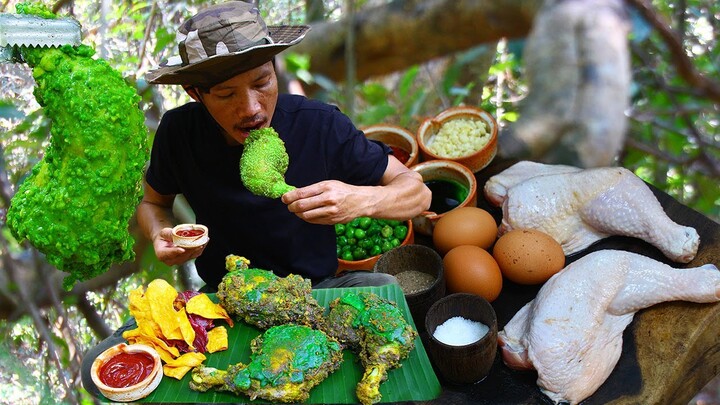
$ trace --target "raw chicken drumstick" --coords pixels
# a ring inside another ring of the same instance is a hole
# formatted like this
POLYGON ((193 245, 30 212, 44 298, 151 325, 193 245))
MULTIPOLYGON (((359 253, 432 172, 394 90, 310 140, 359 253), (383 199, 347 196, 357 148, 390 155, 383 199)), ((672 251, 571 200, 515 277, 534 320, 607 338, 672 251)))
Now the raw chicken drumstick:
POLYGON ((619 167, 594 168, 581 170, 567 166, 556 166, 521 162, 488 180, 484 190, 487 200, 502 206, 503 218, 499 230, 500 235, 514 229, 528 228, 541 231, 551 236, 561 244, 566 255, 581 251, 596 241, 614 235, 628 236, 644 240, 656 247, 667 257, 677 262, 688 263, 696 256, 700 241, 698 233, 694 228, 678 224, 668 217, 659 202, 646 183, 629 170, 619 167))
POLYGON ((538 373, 537 384, 544 393, 557 403, 565 401, 575 405, 593 394, 607 379, 621 355, 623 331, 632 320, 636 311, 666 301, 687 301, 705 303, 720 301, 720 272, 713 263, 691 268, 677 269, 642 255, 618 250, 603 250, 591 253, 572 263, 548 280, 539 291, 535 299, 521 308, 497 336, 505 364, 514 369, 535 369, 538 373))

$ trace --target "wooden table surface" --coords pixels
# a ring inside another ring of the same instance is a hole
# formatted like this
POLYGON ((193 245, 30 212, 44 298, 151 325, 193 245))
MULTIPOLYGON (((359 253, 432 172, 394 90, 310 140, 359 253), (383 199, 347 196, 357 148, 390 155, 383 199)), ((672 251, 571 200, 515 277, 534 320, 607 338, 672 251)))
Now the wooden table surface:
MULTIPOLYGON (((583 401, 582 405, 609 404, 619 405, 640 404, 685 405, 714 377, 720 373, 720 304, 700 304, 685 302, 667 302, 639 311, 624 333, 622 355, 612 373, 602 386, 590 397, 583 401)), ((443 383, 443 392, 439 398, 419 404, 552 404, 550 400, 542 394, 536 384, 537 373, 533 372, 520 372, 509 369, 501 362, 499 350, 488 378, 473 385, 458 386, 443 383)), ((623 237, 609 237, 566 259, 569 263, 593 251, 603 249, 621 249, 645 255, 676 267, 692 267, 710 263, 720 266, 720 224, 681 204, 665 193, 651 187, 670 218, 681 224, 694 227, 702 239, 696 259, 686 265, 671 262, 654 247, 638 239, 623 237)), ((505 281, 503 290, 493 305, 497 313, 499 331, 523 305, 534 298, 540 286, 522 286, 505 281)), ((482 188, 488 178, 510 166, 514 162, 497 160, 475 175, 478 180, 478 206, 491 212, 499 222, 502 215, 500 209, 488 205, 482 193, 482 188)), ((415 242, 431 245, 430 239, 419 234, 415 242)))

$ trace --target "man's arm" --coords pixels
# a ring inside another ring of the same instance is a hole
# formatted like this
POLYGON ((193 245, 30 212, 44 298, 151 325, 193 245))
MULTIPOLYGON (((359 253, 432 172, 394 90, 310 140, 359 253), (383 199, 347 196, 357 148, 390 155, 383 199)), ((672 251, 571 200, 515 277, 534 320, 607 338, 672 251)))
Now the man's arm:
POLYGON ((288 209, 304 220, 312 223, 327 224, 344 223, 361 216, 367 216, 390 219, 407 220, 428 209, 431 201, 431 192, 424 183, 421 174, 407 168, 393 156, 388 156, 388 165, 378 186, 355 186, 333 180, 325 181, 291 191, 282 196, 282 201, 288 205, 288 209))

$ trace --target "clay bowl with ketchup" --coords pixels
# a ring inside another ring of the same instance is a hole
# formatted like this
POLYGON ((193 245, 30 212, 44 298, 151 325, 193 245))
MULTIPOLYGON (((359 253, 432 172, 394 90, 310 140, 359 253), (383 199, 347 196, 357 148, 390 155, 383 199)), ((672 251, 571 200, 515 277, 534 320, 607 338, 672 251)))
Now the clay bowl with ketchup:
POLYGON ((181 224, 174 227, 172 232, 173 242, 175 245, 185 248, 192 248, 204 245, 209 239, 209 232, 206 226, 198 224, 181 224))
POLYGON ((91 377, 100 392, 109 400, 115 402, 132 402, 144 398, 157 388, 163 376, 163 370, 160 356, 155 349, 145 345, 120 343, 102 352, 93 362, 91 368, 91 377))
POLYGON ((401 127, 387 124, 377 124, 362 129, 368 139, 379 141, 389 146, 393 151, 393 155, 402 163, 407 167, 409 167, 417 163, 419 159, 419 147, 415 135, 411 132, 401 127))

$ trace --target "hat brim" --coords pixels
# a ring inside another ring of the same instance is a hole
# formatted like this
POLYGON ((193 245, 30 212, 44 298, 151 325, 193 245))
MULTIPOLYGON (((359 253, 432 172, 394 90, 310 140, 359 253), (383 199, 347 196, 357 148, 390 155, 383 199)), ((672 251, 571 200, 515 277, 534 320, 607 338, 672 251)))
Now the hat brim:
POLYGON ((199 62, 186 65, 164 66, 148 72, 145 77, 150 84, 173 84, 203 86, 211 86, 232 78, 236 75, 259 66, 271 60, 276 55, 291 46, 299 43, 310 29, 310 26, 267 26, 273 43, 260 45, 246 49, 240 52, 213 56, 199 62))

